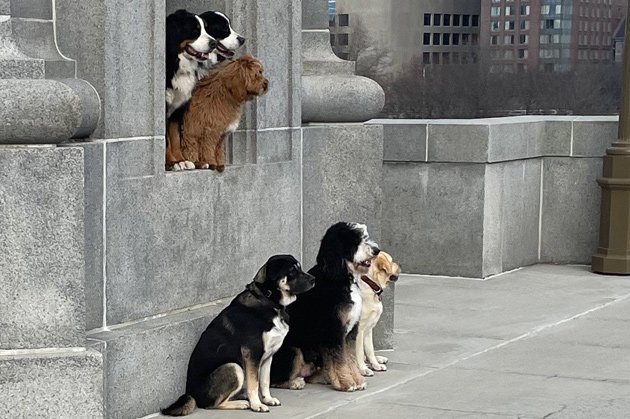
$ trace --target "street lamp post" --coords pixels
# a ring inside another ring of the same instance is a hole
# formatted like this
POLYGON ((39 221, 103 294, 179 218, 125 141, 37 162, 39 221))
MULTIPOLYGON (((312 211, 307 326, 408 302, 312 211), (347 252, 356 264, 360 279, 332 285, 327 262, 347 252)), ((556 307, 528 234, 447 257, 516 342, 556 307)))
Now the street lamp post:
MULTIPOLYGON (((630 26, 627 21, 624 45, 622 106, 619 119, 618 140, 609 147, 604 157, 603 176, 597 180, 602 190, 599 246, 595 254, 592 258, 592 270, 597 273, 614 274, 630 274, 630 26)), ((630 13, 630 4, 627 9, 630 13)))

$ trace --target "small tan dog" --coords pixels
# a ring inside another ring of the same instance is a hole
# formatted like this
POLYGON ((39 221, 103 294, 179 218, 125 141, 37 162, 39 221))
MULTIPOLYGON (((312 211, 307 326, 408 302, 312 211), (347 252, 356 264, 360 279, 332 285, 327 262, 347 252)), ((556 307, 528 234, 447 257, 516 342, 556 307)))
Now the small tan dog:
MULTIPOLYGON (((268 79, 263 76, 263 66, 259 60, 248 54, 219 66, 199 82, 192 96, 189 107, 184 116, 183 121, 181 144, 181 151, 185 160, 193 162, 197 169, 209 169, 223 172, 225 165, 225 151, 224 144, 226 136, 236 130, 240 122, 243 107, 246 102, 267 92, 269 84, 268 79)), ((169 134, 178 135, 177 130, 170 127, 169 134)))
POLYGON ((373 376, 375 371, 386 371, 387 357, 375 356, 372 332, 378 322, 383 311, 383 307, 380 295, 390 282, 396 282, 400 274, 400 267, 388 253, 381 251, 372 262, 367 275, 362 275, 359 284, 362 300, 362 307, 355 347, 356 351, 356 358, 361 374, 365 376, 373 376), (370 367, 365 363, 366 357, 370 367))

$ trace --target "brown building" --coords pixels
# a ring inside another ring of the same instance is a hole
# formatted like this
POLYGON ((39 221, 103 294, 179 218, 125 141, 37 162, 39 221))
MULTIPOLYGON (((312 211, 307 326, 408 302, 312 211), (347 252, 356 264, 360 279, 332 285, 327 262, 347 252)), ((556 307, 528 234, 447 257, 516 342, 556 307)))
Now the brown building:
POLYGON ((579 63, 613 62, 613 48, 612 35, 615 28, 613 22, 613 0, 482 0, 481 52, 491 61, 494 70, 517 71, 538 68, 548 71, 564 71, 579 63))

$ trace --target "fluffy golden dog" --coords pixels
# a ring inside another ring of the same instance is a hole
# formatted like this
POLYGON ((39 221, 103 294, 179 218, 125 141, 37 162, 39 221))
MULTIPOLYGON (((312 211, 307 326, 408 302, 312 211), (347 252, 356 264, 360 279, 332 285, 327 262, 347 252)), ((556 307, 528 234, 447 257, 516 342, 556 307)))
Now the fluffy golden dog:
POLYGON ((362 299, 361 314, 356 341, 356 359, 361 374, 365 376, 372 376, 374 371, 386 371, 387 358, 375 355, 373 342, 372 331, 379 320, 384 309, 381 300, 381 294, 390 282, 396 282, 400 274, 400 267, 387 252, 381 251, 372 262, 367 275, 362 275, 359 284, 362 299), (369 364, 369 369, 365 362, 366 357, 369 364))
POLYGON ((196 168, 216 170, 221 173, 225 167, 225 155, 224 144, 226 136, 235 131, 239 124, 244 104, 248 101, 267 92, 269 83, 263 74, 263 66, 260 61, 250 55, 246 55, 242 57, 219 66, 200 81, 194 91, 180 128, 175 124, 169 125, 169 137, 182 135, 181 141, 173 141, 173 144, 181 144, 181 152, 185 160, 193 162, 196 168))

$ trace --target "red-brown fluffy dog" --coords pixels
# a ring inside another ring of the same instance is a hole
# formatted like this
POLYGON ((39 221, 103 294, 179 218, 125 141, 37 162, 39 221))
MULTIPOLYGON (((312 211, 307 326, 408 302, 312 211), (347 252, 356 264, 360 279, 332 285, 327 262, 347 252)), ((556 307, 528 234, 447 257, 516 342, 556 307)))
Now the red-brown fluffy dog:
MULTIPOLYGON (((269 82, 263 75, 263 67, 260 61, 250 55, 249 54, 220 66, 199 82, 192 96, 189 107, 184 116, 183 121, 181 142, 174 140, 173 144, 181 143, 181 151, 185 160, 193 162, 198 169, 210 169, 222 172, 225 167, 225 159, 224 142, 227 135, 236 130, 241 118, 243 105, 248 101, 267 92, 269 82)), ((169 136, 179 135, 180 133, 176 123, 172 123, 169 127, 169 136)))

